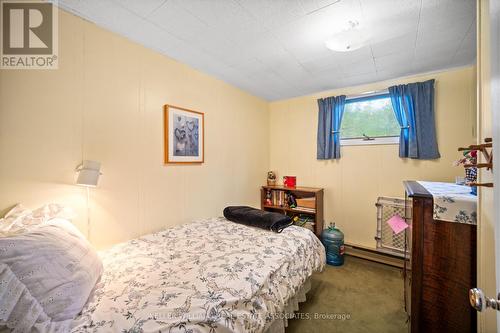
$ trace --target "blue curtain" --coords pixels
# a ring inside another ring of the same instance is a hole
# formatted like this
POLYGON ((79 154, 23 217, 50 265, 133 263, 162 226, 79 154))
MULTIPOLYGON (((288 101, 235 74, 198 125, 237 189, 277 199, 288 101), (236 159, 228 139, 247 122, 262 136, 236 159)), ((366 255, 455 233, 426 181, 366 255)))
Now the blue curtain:
POLYGON ((422 159, 436 159, 440 157, 436 136, 434 109, 434 80, 427 81, 389 87, 389 91, 395 116, 401 128, 400 139, 399 156, 403 158, 422 159))
POLYGON ((344 111, 346 96, 342 94, 341 96, 322 98, 324 99, 318 99, 318 104, 319 108, 318 115, 317 148, 317 159, 340 159, 340 131, 341 123, 344 111))

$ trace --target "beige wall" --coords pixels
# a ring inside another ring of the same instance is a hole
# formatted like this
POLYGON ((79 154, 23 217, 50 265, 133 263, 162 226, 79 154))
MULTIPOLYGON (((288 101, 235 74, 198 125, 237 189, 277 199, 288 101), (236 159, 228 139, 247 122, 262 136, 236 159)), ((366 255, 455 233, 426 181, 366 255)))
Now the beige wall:
POLYGON ((85 190, 74 185, 74 169, 84 158, 102 161, 103 171, 99 188, 91 190, 91 241, 99 248, 164 227, 186 222, 194 218, 219 215, 224 206, 232 203, 258 205, 258 184, 263 183, 266 169, 277 170, 280 176, 287 174, 297 175, 299 184, 325 187, 326 221, 335 221, 345 232, 347 242, 374 247, 376 200, 378 196, 403 196, 401 181, 405 179, 452 180, 463 171, 450 165, 457 157, 456 147, 467 144, 474 140, 475 108, 475 69, 469 68, 354 87, 276 102, 268 103, 166 57, 138 45, 61 10, 60 15, 60 69, 53 71, 0 71, 0 194, 0 210, 19 202, 34 207, 47 202, 60 202, 74 207, 78 214, 75 224, 86 233, 85 190), (317 98, 337 94, 353 94, 384 88, 392 84, 429 79, 436 78, 436 111, 439 146, 443 158, 437 161, 400 160, 397 145, 343 147, 341 161, 316 161, 317 98), (199 166, 166 166, 162 165, 163 143, 162 106, 167 103, 205 112, 206 148, 205 164, 199 166))
POLYGON ((475 142, 475 123, 476 119, 475 92, 475 69, 470 67, 451 71, 389 81, 337 90, 271 103, 270 108, 270 169, 278 171, 279 177, 286 175, 296 175, 298 184, 304 186, 316 186, 325 188, 325 222, 334 221, 344 231, 346 242, 369 247, 375 247, 376 215, 375 201, 380 196, 404 197, 402 180, 413 180, 454 181, 456 175, 463 175, 463 169, 453 167, 452 162, 458 158, 457 147, 475 142), (434 161, 420 161, 398 158, 398 145, 346 146, 342 147, 342 158, 337 161, 320 161, 316 159, 317 107, 317 98, 342 94, 351 95, 385 88, 394 84, 426 80, 431 78, 436 78, 435 106, 438 143, 442 158, 434 161))
POLYGON ((91 191, 91 241, 99 248, 161 228, 185 222, 198 217, 220 216, 224 206, 232 203, 257 205, 259 200, 258 185, 262 183, 268 166, 268 103, 175 61, 129 41, 61 10, 59 25, 60 65, 58 70, 0 71, 0 211, 20 201, 32 208, 47 202, 60 202, 74 207, 78 214, 75 224, 86 233, 85 189, 74 185, 75 168, 83 158, 101 161, 103 174, 98 188, 91 191), (205 161, 203 165, 163 166, 163 105, 167 103, 205 112, 205 161))
MULTIPOLYGON (((496 268, 495 251, 495 238, 494 205, 493 189, 489 188, 479 188, 479 213, 478 236, 478 285, 488 297, 495 297, 497 294, 495 268, 496 268)), ((479 15, 478 24, 478 72, 477 80, 479 84, 478 87, 478 142, 483 142, 484 138, 492 136, 491 89, 490 80, 491 82, 490 51, 490 34, 489 1, 482 0, 478 2, 478 11, 479 15)), ((489 309, 479 314, 479 332, 495 332, 497 325, 497 318, 494 310, 489 309)), ((493 176, 491 172, 480 168, 479 177, 479 182, 493 182, 493 176)))

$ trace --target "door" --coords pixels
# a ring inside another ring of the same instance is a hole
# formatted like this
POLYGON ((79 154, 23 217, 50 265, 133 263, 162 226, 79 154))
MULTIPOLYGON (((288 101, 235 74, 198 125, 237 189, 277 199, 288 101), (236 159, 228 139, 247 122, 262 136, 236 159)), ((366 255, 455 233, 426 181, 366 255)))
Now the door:
MULTIPOLYGON (((480 182, 491 182, 495 183, 495 188, 480 188, 479 192, 478 259, 478 283, 479 289, 472 289, 470 295, 472 305, 480 312, 478 324, 479 332, 500 332, 500 302, 497 294, 500 286, 500 225, 499 221, 500 213, 500 188, 500 164, 494 160, 493 167, 493 173, 483 169, 480 170, 480 182)), ((478 81, 478 141, 483 142, 484 138, 493 137, 493 147, 500 147, 500 59, 499 54, 500 26, 499 20, 500 8, 500 0, 479 0, 477 9, 478 29, 477 77, 478 81)))
MULTIPOLYGON (((493 143, 493 147, 500 147, 500 41, 500 0, 492 0, 490 5, 491 39, 491 101, 491 106, 493 122, 492 121, 493 143)), ((495 238, 496 275, 496 286, 497 294, 500 289, 500 205, 498 204, 500 201, 500 163, 496 163, 493 170, 494 182, 497 186, 493 190, 494 204, 495 238)), ((500 312, 497 307, 497 332, 500 328, 500 312)))

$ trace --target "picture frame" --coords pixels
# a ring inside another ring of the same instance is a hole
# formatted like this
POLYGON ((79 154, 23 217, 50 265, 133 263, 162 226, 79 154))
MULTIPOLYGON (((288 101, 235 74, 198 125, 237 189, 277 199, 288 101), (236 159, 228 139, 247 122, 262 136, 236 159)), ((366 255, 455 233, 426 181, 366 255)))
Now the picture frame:
POLYGON ((164 107, 164 164, 200 164, 204 163, 204 113, 167 104, 164 107))

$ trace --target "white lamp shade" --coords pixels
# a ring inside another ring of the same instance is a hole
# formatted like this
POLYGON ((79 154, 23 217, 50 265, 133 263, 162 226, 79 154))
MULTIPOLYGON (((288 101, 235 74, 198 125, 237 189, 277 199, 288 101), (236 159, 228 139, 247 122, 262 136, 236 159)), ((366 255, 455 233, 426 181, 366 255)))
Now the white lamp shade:
POLYGON ((77 169, 78 173, 78 177, 76 183, 78 185, 93 187, 97 186, 100 174, 100 162, 94 161, 85 160, 77 169))

